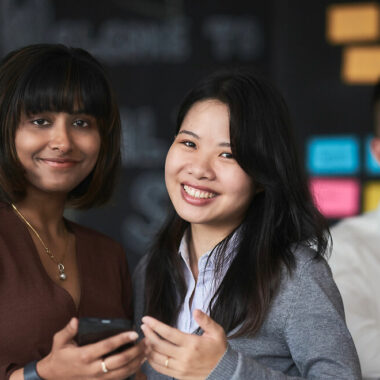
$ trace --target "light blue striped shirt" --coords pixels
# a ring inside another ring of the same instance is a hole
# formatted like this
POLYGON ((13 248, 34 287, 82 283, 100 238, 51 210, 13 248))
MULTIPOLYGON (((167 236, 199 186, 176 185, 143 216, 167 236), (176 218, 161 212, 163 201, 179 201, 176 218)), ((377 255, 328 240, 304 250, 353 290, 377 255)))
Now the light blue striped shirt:
POLYGON ((182 258, 183 270, 187 288, 187 292, 178 316, 176 327, 183 332, 192 333, 199 327, 192 315, 195 309, 201 310, 209 315, 209 304, 215 292, 218 288, 228 269, 230 264, 237 251, 233 249, 236 245, 235 239, 237 235, 237 230, 228 243, 226 250, 226 256, 230 258, 224 262, 224 266, 218 279, 215 279, 214 273, 215 257, 211 249, 203 254, 198 261, 198 279, 196 281, 192 273, 190 263, 190 259, 187 240, 188 231, 186 231, 180 243, 179 252, 182 258), (191 305, 190 301, 193 294, 191 305))

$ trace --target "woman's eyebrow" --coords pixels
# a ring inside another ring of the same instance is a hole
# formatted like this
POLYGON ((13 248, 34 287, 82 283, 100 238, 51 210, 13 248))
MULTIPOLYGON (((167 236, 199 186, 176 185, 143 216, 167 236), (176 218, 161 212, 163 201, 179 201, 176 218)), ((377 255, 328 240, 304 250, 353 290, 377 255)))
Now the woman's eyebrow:
MULTIPOLYGON (((180 134, 187 134, 199 140, 201 139, 198 135, 193 132, 186 130, 181 130, 178 132, 178 136, 180 134)), ((231 147, 231 144, 228 142, 222 142, 218 144, 218 146, 223 147, 231 147)))
POLYGON ((190 131, 186 130, 181 130, 177 133, 180 134, 186 134, 190 135, 199 140, 201 138, 198 135, 190 131))

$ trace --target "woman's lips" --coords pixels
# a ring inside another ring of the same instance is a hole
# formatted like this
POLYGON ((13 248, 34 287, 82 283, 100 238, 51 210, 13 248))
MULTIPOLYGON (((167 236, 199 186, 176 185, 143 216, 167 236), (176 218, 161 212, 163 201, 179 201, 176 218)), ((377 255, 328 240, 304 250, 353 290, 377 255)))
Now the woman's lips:
POLYGON ((187 184, 182 184, 181 187, 181 194, 185 201, 193 205, 204 205, 212 202, 218 195, 217 193, 213 192, 209 189, 201 187, 194 187, 187 184))
POLYGON ((48 165, 55 168, 67 168, 75 166, 79 161, 78 161, 71 159, 64 159, 46 158, 39 158, 39 160, 48 165))
POLYGON ((201 198, 201 199, 214 198, 216 195, 216 193, 209 190, 204 190, 200 188, 193 187, 185 184, 183 187, 186 193, 190 195, 190 196, 198 199, 201 198))

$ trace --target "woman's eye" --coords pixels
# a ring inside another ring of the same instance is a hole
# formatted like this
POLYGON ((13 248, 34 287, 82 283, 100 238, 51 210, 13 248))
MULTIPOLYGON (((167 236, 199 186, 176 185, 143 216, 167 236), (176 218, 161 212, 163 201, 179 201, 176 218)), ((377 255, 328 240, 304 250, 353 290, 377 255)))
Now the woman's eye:
POLYGON ((44 126, 49 125, 49 121, 45 119, 41 119, 43 118, 39 119, 32 120, 32 123, 38 126, 44 126))
POLYGON ((231 159, 235 157, 233 155, 232 153, 224 152, 222 154, 221 152, 221 157, 227 158, 231 159))
POLYGON ((83 128, 88 127, 89 125, 86 121, 79 119, 77 121, 76 119, 73 123, 75 126, 83 128))
POLYGON ((192 148, 196 147, 195 143, 191 141, 184 141, 181 143, 187 147, 191 147, 192 148))

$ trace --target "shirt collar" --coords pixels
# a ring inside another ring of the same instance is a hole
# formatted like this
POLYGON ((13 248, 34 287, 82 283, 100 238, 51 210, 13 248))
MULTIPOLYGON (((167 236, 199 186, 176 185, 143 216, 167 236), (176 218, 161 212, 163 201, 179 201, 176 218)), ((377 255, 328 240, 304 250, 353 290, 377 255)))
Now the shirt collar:
MULTIPOLYGON (((228 268, 231 263, 237 252, 235 248, 236 248, 241 228, 240 226, 233 234, 227 245, 226 250, 226 256, 230 258, 225 262, 228 268)), ((190 261, 188 245, 188 239, 189 229, 187 229, 184 234, 181 240, 178 252, 181 256, 189 269, 190 271, 190 261)), ((200 271, 204 268, 207 262, 212 269, 215 261, 215 255, 213 255, 209 258, 210 255, 213 249, 210 249, 202 255, 198 263, 198 267, 200 271)))

